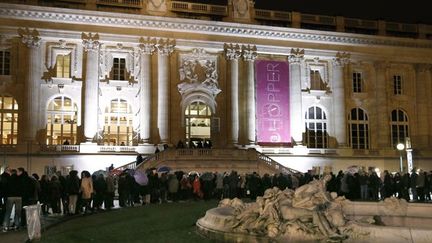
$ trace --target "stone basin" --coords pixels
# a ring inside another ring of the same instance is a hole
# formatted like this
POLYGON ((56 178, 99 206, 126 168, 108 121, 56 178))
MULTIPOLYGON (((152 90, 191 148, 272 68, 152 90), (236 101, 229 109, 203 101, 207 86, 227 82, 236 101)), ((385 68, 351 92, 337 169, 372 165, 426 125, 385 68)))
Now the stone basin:
MULTIPOLYGON (((356 225, 363 231, 368 232, 368 235, 356 238, 350 238, 342 242, 388 242, 395 243, 402 242, 425 243, 432 242, 432 204, 427 204, 399 202, 394 201, 390 202, 357 202, 345 201, 342 208, 346 218, 354 220, 356 225), (373 218, 376 222, 372 224, 363 223, 373 218)), ((200 233, 211 239, 227 242, 318 242, 300 238, 293 235, 274 238, 250 234, 234 232, 229 223, 233 216, 235 210, 231 207, 219 207, 208 210, 203 218, 199 219, 196 224, 200 233)))

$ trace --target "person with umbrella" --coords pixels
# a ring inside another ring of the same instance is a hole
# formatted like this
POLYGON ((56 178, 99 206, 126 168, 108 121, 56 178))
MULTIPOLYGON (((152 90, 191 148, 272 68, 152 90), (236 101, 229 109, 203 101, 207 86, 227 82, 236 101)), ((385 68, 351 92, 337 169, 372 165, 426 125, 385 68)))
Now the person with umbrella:
POLYGON ((171 169, 170 167, 166 166, 162 166, 158 168, 157 171, 159 173, 169 173, 171 169))
POLYGON ((134 176, 135 181, 139 186, 139 193, 142 199, 142 205, 149 204, 150 202, 150 196, 148 186, 149 181, 148 177, 146 173, 140 170, 136 170, 134 176))

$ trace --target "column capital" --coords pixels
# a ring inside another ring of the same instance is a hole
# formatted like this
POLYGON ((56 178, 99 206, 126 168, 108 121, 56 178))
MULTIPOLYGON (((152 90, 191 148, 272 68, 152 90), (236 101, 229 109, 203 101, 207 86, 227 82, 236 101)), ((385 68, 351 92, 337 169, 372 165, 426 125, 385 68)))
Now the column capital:
POLYGON ((290 54, 288 58, 291 65, 292 64, 300 64, 302 60, 303 62, 305 52, 304 49, 295 48, 297 49, 292 48, 290 52, 290 54))
POLYGON ((257 57, 257 49, 255 45, 242 45, 242 54, 244 61, 248 61, 253 62, 257 57))
POLYGON ((22 43, 26 45, 29 48, 39 47, 41 43, 41 39, 39 33, 36 29, 30 30, 30 29, 26 27, 25 29, 20 28, 18 29, 18 33, 21 39, 22 43))
POLYGON ((226 44, 224 45, 225 57, 228 60, 235 60, 239 58, 240 58, 241 54, 242 54, 240 46, 238 44, 234 44, 230 43, 231 44, 226 44))
POLYGON ((99 37, 98 33, 94 34, 90 33, 86 34, 87 33, 82 32, 82 35, 81 35, 85 52, 94 51, 98 51, 100 47, 101 43, 99 41, 99 37))
POLYGON ((350 62, 350 57, 351 57, 349 53, 345 52, 338 52, 333 60, 333 65, 337 67, 342 67, 349 64, 350 62))
POLYGON ((418 72, 427 72, 431 70, 432 66, 431 64, 426 64, 423 63, 419 64, 415 64, 414 67, 417 73, 418 72))
POLYGON ((166 39, 160 39, 156 45, 156 47, 158 50, 159 55, 166 56, 167 56, 171 55, 174 50, 174 46, 175 46, 172 40, 166 39))
POLYGON ((139 52, 142 54, 148 55, 152 55, 154 52, 156 48, 156 46, 155 41, 148 38, 141 37, 139 41, 140 43, 138 47, 139 47, 139 52))

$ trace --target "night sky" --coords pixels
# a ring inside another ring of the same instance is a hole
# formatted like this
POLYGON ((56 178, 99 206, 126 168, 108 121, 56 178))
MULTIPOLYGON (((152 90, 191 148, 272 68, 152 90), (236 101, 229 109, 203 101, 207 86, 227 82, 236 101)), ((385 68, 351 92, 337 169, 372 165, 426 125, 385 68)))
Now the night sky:
MULTIPOLYGON (((350 17, 355 18, 376 20, 381 19, 388 21, 407 23, 417 23, 432 24, 432 9, 427 6, 428 0, 415 0, 405 1, 395 0, 391 1, 387 0, 316 0, 255 0, 255 9, 264 9, 286 11, 296 11, 305 13, 325 15, 350 17)), ((179 1, 205 3, 210 4, 227 5, 228 0, 181 0, 179 1)))
POLYGON ((324 15, 349 17, 374 20, 381 19, 388 21, 391 21, 407 23, 419 23, 432 24, 432 8, 427 7, 428 1, 413 0, 400 2, 401 1, 377 0, 360 0, 356 1, 348 0, 255 0, 255 8, 260 9, 267 9, 291 11, 296 11, 304 13, 319 14, 324 15))

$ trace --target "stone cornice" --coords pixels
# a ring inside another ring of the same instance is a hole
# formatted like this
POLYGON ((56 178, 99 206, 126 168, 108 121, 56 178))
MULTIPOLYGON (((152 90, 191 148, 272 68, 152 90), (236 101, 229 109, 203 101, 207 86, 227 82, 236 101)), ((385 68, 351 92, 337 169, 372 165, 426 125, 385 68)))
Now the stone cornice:
POLYGON ((392 37, 386 37, 362 35, 358 34, 331 32, 267 26, 235 23, 185 19, 118 13, 112 13, 95 11, 41 7, 39 6, 32 6, 8 4, 0 3, 0 14, 1 18, 51 22, 62 23, 83 24, 116 27, 161 30, 177 32, 185 32, 205 34, 254 38, 261 38, 277 40, 285 40, 321 43, 333 43, 351 45, 368 45, 391 46, 419 48, 432 48, 432 42, 428 40, 416 40, 392 37))

